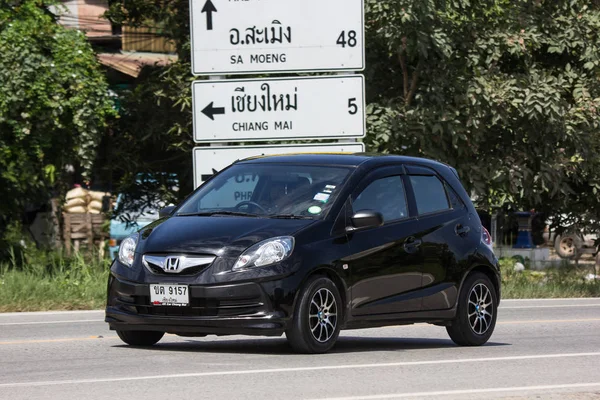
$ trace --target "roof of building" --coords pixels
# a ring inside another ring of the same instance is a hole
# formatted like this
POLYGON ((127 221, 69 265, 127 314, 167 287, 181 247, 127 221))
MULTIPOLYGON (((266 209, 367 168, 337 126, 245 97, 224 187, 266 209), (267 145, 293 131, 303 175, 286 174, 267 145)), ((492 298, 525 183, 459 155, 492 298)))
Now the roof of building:
POLYGON ((128 52, 121 52, 119 53, 101 53, 97 55, 99 62, 104 65, 124 73, 133 77, 137 77, 144 65, 154 65, 163 66, 174 62, 178 59, 177 55, 160 53, 128 52))

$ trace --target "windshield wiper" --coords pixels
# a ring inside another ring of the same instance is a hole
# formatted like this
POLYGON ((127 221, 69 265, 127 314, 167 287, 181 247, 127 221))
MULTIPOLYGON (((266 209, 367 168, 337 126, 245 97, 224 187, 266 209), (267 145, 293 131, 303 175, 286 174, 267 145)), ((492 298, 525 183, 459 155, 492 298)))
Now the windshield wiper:
POLYGON ((290 214, 281 214, 279 215, 268 215, 269 218, 282 219, 313 219, 313 217, 309 216, 305 216, 290 214))
POLYGON ((177 216, 217 216, 221 215, 226 216, 233 216, 256 217, 260 217, 260 215, 250 213, 231 211, 213 211, 209 212, 202 212, 182 213, 178 213, 177 216))

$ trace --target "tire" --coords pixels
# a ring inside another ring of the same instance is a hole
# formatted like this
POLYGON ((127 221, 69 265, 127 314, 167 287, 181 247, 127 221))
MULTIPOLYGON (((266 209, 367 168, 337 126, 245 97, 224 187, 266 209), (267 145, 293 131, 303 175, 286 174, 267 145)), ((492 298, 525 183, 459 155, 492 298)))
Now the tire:
POLYGON ((557 253, 561 258, 566 259, 578 259, 581 254, 580 250, 583 244, 581 238, 576 234, 566 233, 562 235, 556 235, 554 246, 557 253))
POLYGON ((497 315, 497 294, 494 286, 489 277, 480 272, 476 272, 469 275, 464 283, 459 296, 456 319, 446 329, 452 341, 458 345, 463 346, 479 346, 485 344, 491 336, 495 327, 497 315), (473 304, 473 301, 481 306, 477 310, 473 304), (487 307, 482 307, 481 304, 487 304, 487 307), (488 315, 480 311, 488 311, 488 315), (479 302, 477 299, 484 300, 479 302), (491 317, 488 316, 491 311, 491 317), (487 300, 490 299, 491 303, 487 300))
POLYGON ((338 338, 343 316, 341 297, 337 288, 331 280, 322 276, 314 276, 307 281, 300 293, 290 327, 285 333, 290 344, 296 352, 312 354, 319 353, 325 353, 333 347, 338 338))
POLYGON ((124 342, 129 345, 136 346, 151 346, 157 343, 164 336, 164 332, 150 331, 117 331, 116 332, 120 339, 124 342))

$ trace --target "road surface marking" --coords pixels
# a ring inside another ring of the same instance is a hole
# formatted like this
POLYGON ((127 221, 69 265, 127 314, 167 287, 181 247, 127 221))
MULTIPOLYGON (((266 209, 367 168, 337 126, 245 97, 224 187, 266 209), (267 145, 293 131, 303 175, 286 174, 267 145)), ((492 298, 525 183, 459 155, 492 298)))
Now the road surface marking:
POLYGON ((500 310, 509 309, 524 309, 547 308, 559 308, 578 307, 576 308, 585 307, 600 307, 600 303, 596 304, 574 304, 552 305, 542 305, 520 306, 510 306, 506 307, 500 306, 499 308, 500 310))
POLYGON ((43 321, 21 322, 0 323, 0 326, 4 326, 25 325, 48 324, 53 324, 74 323, 97 322, 104 322, 104 319, 89 319, 87 320, 71 320, 49 321, 43 321))
POLYGON ((100 313, 104 313, 106 310, 71 310, 69 311, 46 311, 24 312, 20 312, 0 313, 0 317, 28 316, 49 315, 66 315, 77 314, 100 313))
POLYGON ((502 302, 517 302, 538 301, 570 301, 591 300, 598 300, 598 297, 587 297, 585 298, 540 298, 518 299, 502 299, 502 302))
POLYGON ((513 392, 536 391, 559 389, 593 388, 600 387, 600 382, 596 383, 583 383, 573 384, 551 385, 512 387, 491 388, 439 391, 404 393, 390 394, 340 397, 332 397, 316 399, 314 400, 368 400, 391 399, 417 397, 433 397, 459 395, 479 394, 492 393, 513 392))
MULTIPOLYGON (((590 319, 576 319, 554 320, 534 320, 512 321, 501 321, 497 322, 497 325, 528 324, 533 324, 537 323, 541 324, 554 323, 575 323, 596 322, 600 322, 600 318, 592 318, 590 319)), ((0 342, 0 345, 27 344, 46 343, 66 342, 79 341, 84 341, 98 338, 96 335, 91 337, 77 338, 38 339, 30 340, 24 340, 6 341, 0 342)), ((421 323, 419 324, 415 324, 412 326, 418 326, 432 328, 437 328, 429 324, 421 323)), ((403 325, 394 325, 390 326, 382 327, 384 329, 399 328, 403 325)), ((118 336, 110 336, 108 337, 104 337, 101 339, 116 339, 118 336)), ((175 335, 166 334, 170 336, 177 336, 175 335)), ((76 321, 67 321, 70 322, 78 322, 76 321)), ((5 324, 0 324, 0 325, 7 325, 5 324)))
POLYGON ((89 337, 81 338, 72 338, 50 339, 23 340, 21 340, 0 342, 0 345, 28 344, 43 343, 56 343, 65 342, 82 341, 95 340, 102 339, 100 340, 111 339, 117 339, 117 336, 102 337, 94 336, 89 337))
MULTIPOLYGON (((600 322, 600 318, 584 318, 582 319, 560 319, 538 320, 522 320, 504 321, 500 321, 496 322, 496 325, 528 324, 537 324, 560 323, 575 323, 596 322, 600 322)), ((410 326, 414 327, 434 327, 433 325, 426 323, 416 323, 410 326)), ((387 325, 376 329, 386 329, 399 328, 405 325, 387 325)))
POLYGON ((600 321, 600 318, 591 318, 587 319, 569 319, 559 320, 555 319, 549 320, 534 320, 512 321, 503 321, 497 322, 497 325, 505 325, 518 324, 547 323, 561 323, 584 322, 596 322, 600 321))
POLYGON ((563 358, 588 357, 600 357, 600 352, 592 352, 588 353, 576 353, 554 354, 520 356, 455 359, 403 362, 374 364, 358 364, 300 367, 244 370, 218 371, 161 375, 154 375, 131 377, 121 377, 65 380, 10 383, 0 383, 0 388, 44 386, 65 385, 93 383, 119 382, 149 380, 182 378, 237 375, 269 374, 295 372, 312 372, 322 370, 335 370, 381 368, 413 366, 430 365, 438 366, 441 364, 454 364, 509 361, 563 358))

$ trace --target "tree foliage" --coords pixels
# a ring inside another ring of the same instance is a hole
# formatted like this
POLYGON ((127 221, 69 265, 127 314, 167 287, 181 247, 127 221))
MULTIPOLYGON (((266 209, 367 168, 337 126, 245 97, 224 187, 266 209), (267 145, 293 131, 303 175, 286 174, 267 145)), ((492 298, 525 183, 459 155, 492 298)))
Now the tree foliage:
POLYGON ((143 72, 138 84, 129 89, 118 92, 120 99, 120 117, 111 124, 112 136, 105 138, 104 146, 108 152, 106 163, 98 173, 116 178, 115 192, 125 194, 116 214, 124 220, 129 221, 135 220, 140 212, 146 207, 154 206, 160 202, 177 202, 193 190, 193 168, 191 155, 194 144, 192 137, 191 92, 191 82, 193 78, 189 73, 189 64, 178 62, 166 68, 147 67, 143 72), (144 176, 144 183, 140 185, 140 174, 144 176), (171 189, 176 185, 180 188, 177 192, 171 189))
POLYGON ((16 218, 28 205, 45 203, 61 178, 67 165, 79 166, 84 174, 90 171, 94 160, 96 147, 104 132, 106 121, 114 113, 104 75, 84 34, 74 30, 67 30, 56 23, 53 15, 49 10, 50 2, 46 0, 28 0, 7 2, 2 0, 0 4, 0 199, 0 219, 5 221, 16 218))
POLYGON ((600 144, 600 120, 599 49, 600 7, 597 2, 570 0, 496 0, 492 1, 462 0, 367 0, 368 42, 368 146, 377 151, 430 157, 455 165, 466 184, 479 196, 480 204, 485 207, 507 206, 518 209, 535 209, 553 214, 570 212, 587 219, 599 214, 597 193, 600 188, 599 156, 600 144))

